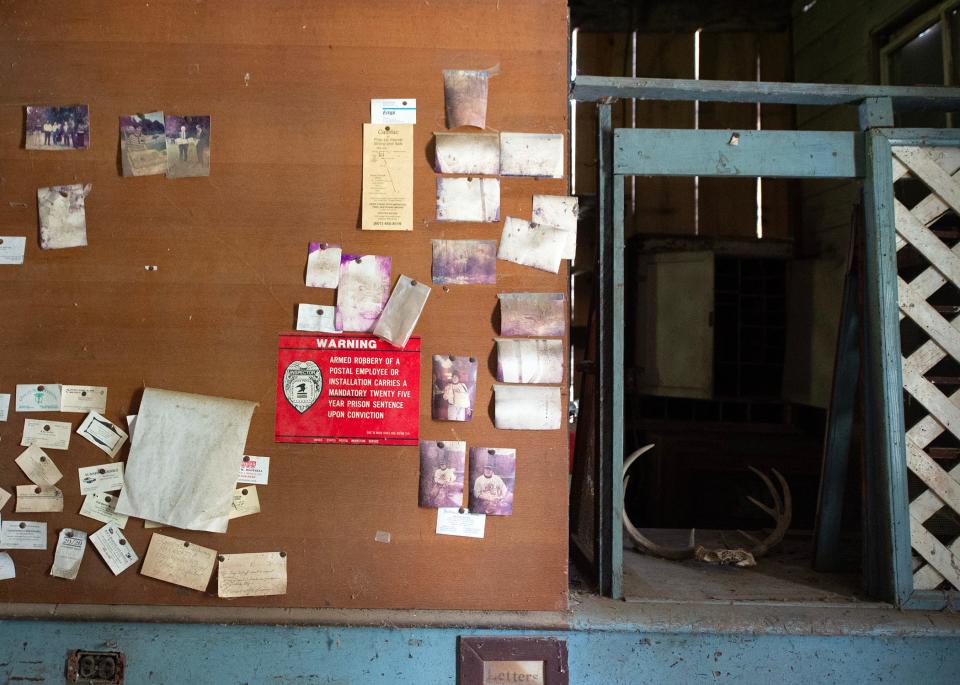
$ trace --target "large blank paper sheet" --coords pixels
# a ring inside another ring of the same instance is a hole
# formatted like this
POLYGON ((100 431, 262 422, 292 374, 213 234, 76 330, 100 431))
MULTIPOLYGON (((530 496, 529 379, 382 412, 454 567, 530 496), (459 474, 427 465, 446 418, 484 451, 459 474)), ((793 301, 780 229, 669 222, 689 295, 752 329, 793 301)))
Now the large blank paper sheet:
POLYGON ((125 473, 125 484, 116 508, 117 513, 146 519, 183 529, 225 532, 237 476, 237 465, 242 459, 250 420, 257 403, 150 388, 145 388, 125 473))

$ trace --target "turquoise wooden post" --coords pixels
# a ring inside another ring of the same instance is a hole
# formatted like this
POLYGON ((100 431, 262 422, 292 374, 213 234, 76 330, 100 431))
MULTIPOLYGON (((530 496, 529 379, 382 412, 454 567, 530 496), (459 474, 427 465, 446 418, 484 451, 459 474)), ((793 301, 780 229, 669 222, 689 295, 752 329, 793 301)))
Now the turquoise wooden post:
POLYGON ((622 477, 624 450, 624 350, 625 328, 624 295, 625 282, 624 275, 624 262, 625 240, 624 234, 625 180, 624 175, 613 175, 613 250, 612 257, 613 297, 612 366, 613 370, 612 425, 613 429, 611 471, 613 477, 612 490, 612 522, 610 540, 612 571, 610 597, 618 599, 623 598, 623 530, 622 517, 624 498, 622 477))

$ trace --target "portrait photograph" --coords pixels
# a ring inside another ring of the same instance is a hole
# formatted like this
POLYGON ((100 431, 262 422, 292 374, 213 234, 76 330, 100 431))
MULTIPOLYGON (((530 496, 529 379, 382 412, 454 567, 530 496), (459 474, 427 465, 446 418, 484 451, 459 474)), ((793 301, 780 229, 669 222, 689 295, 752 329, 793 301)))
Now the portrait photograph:
POLYGON ((469 477, 470 493, 470 502, 469 509, 471 513, 503 516, 512 515, 516 474, 516 451, 512 449, 479 447, 470 449, 469 477))
POLYGON ((466 443, 462 441, 436 441, 420 440, 420 475, 419 506, 427 508, 462 507, 464 486, 466 454, 466 443))
POLYGON ((476 394, 477 359, 472 357, 435 355, 433 359, 432 406, 432 416, 435 420, 470 421, 472 418, 476 394))
POLYGON ((496 284, 496 241, 490 240, 432 240, 432 280, 435 285, 496 284))

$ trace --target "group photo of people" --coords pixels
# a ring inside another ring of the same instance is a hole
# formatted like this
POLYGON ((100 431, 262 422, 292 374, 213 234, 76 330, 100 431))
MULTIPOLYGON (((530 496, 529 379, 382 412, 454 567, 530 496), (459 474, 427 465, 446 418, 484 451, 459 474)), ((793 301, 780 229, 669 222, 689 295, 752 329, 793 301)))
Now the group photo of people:
POLYGON ((210 154, 210 116, 187 116, 165 115, 165 129, 167 160, 167 178, 209 176, 210 154))
POLYGON ((26 138, 25 143, 26 149, 39 150, 64 149, 87 149, 89 145, 89 128, 88 107, 83 104, 63 107, 37 107, 27 106, 26 111, 26 138))

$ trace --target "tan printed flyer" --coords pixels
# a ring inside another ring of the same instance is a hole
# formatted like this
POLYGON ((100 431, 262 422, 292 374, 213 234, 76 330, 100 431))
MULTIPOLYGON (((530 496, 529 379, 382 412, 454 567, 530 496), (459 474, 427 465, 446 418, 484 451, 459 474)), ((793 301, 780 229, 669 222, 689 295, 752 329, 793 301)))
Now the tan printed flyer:
POLYGON ((413 230, 413 124, 364 124, 363 144, 362 215, 361 225, 363 230, 413 230))

